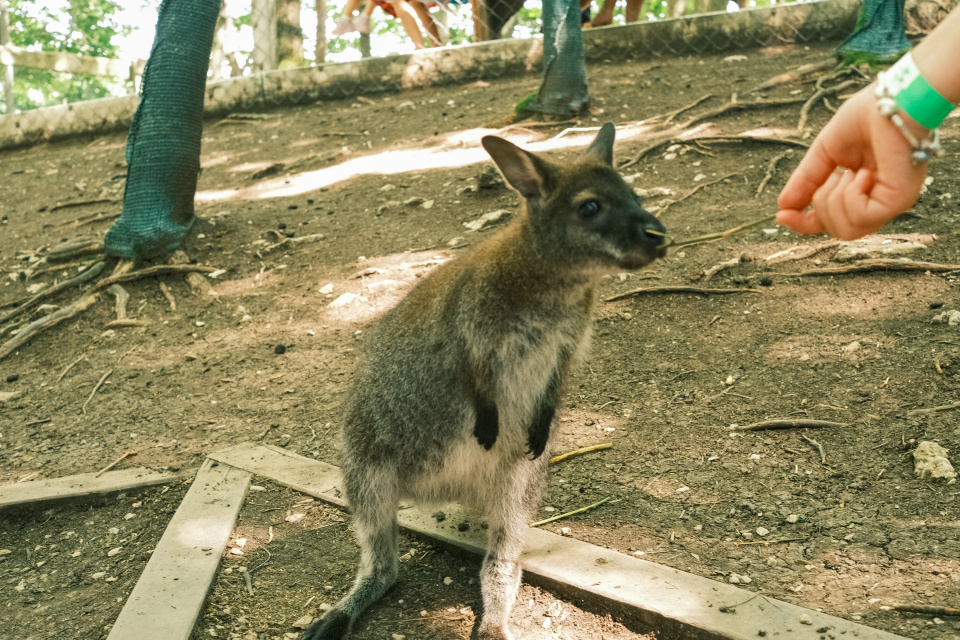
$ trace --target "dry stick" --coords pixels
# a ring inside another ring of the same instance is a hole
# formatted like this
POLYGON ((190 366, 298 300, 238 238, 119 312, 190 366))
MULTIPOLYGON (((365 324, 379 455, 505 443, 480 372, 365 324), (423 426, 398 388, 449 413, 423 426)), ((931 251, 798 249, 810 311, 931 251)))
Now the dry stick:
POLYGON ((607 497, 591 505, 572 511, 530 524, 529 527, 533 528, 565 518, 577 514, 593 509, 607 502, 612 498, 607 497))
POLYGON ((740 256, 731 260, 723 261, 704 271, 702 280, 705 282, 711 279, 715 275, 726 268, 736 266, 742 263, 744 256, 740 256))
POLYGON ((908 411, 907 415, 916 415, 921 414, 942 412, 946 411, 960 408, 960 402, 959 402, 948 405, 944 405, 936 407, 923 409, 917 409, 908 411))
POLYGON ((741 173, 735 172, 736 173, 731 173, 710 182, 704 183, 699 185, 683 196, 673 201, 667 203, 655 213, 655 217, 659 218, 670 206, 677 204, 689 198, 701 190, 705 188, 726 180, 732 177, 742 175, 741 173))
POLYGON ((164 282, 160 282, 159 287, 161 292, 169 303, 171 313, 176 313, 176 301, 169 288, 164 282))
POLYGON ((766 186, 772 179, 779 161, 792 153, 792 148, 785 151, 772 158, 768 164, 767 170, 756 191, 755 198, 759 198, 766 186))
POLYGON ((923 613, 939 616, 960 616, 960 608, 946 607, 931 605, 896 604, 889 609, 902 612, 923 613))
POLYGON ((46 419, 42 419, 29 422, 24 425, 24 428, 27 428, 40 425, 45 424, 52 422, 52 418, 48 418, 46 419))
POLYGON ((68 365, 61 373, 56 380, 55 384, 59 384, 62 379, 75 365, 84 360, 86 360, 86 356, 81 356, 68 365))
POLYGON ((14 309, 0 317, 0 325, 20 315, 24 312, 36 306, 43 301, 65 290, 84 283, 98 276, 106 268, 106 263, 101 261, 95 264, 78 275, 59 284, 42 291, 31 298, 24 302, 14 309))
POLYGON ((648 120, 655 120, 662 117, 665 118, 663 122, 664 124, 668 124, 672 122, 674 118, 683 113, 716 96, 713 94, 707 94, 693 102, 674 111, 651 118, 648 120))
POLYGON ((801 420, 779 419, 773 419, 748 425, 729 427, 731 431, 754 431, 779 429, 802 428, 846 427, 851 425, 848 423, 842 423, 818 420, 801 420))
POLYGON ((98 298, 97 293, 80 299, 67 307, 62 308, 37 320, 20 330, 15 336, 0 347, 0 361, 38 334, 76 315, 90 307, 98 298))
POLYGON ((99 477, 106 472, 114 467, 126 458, 137 455, 137 452, 133 451, 127 451, 122 455, 118 458, 102 469, 94 477, 99 477))
POLYGON ((786 99, 762 100, 746 101, 748 102, 731 101, 721 106, 694 117, 681 125, 678 126, 683 129, 687 129, 693 125, 708 119, 734 111, 739 111, 751 109, 786 106, 804 102, 804 98, 788 98, 786 99))
POLYGON ((111 276, 103 279, 91 288, 91 292, 97 292, 107 288, 113 284, 133 281, 148 277, 178 273, 188 273, 199 272, 203 273, 212 272, 217 269, 205 266, 185 264, 178 264, 176 265, 158 265, 138 270, 111 276))
POLYGON ((797 246, 769 255, 764 260, 770 264, 775 264, 779 262, 794 261, 804 259, 826 250, 831 249, 839 245, 839 241, 833 241, 822 244, 802 246, 797 246))
POLYGON ((776 275, 787 277, 796 277, 834 275, 863 272, 882 270, 929 271, 943 272, 960 270, 960 265, 935 263, 900 259, 887 259, 879 258, 859 261, 858 263, 842 267, 829 267, 794 273, 780 273, 776 275))
POLYGON ((819 71, 824 71, 836 67, 837 64, 835 59, 831 57, 819 62, 803 65, 792 71, 780 74, 769 79, 746 93, 751 93, 768 89, 800 80, 804 76, 819 71))
POLYGON ((826 459, 824 449, 820 443, 806 436, 801 434, 801 438, 802 438, 814 446, 815 446, 819 453, 821 458, 821 463, 825 465, 826 459))
POLYGON ((97 204, 114 203, 118 201, 111 199, 92 199, 94 200, 77 201, 62 203, 55 205, 49 209, 49 212, 53 212, 64 209, 97 204))
POLYGON ((119 218, 122 212, 115 212, 113 213, 100 213, 76 220, 72 223, 65 223, 61 227, 70 224, 75 227, 83 226, 102 221, 113 220, 119 218))
POLYGON ((105 381, 112 373, 113 369, 106 372, 100 379, 94 388, 85 402, 82 407, 82 413, 86 415, 86 408, 89 403, 105 381))
POLYGON ((45 259, 49 262, 67 261, 80 256, 103 253, 104 249, 103 243, 97 239, 85 238, 81 238, 72 242, 59 245, 48 252, 45 259))
POLYGON ((705 136, 685 138, 670 137, 662 139, 643 148, 631 159, 618 166, 619 169, 625 169, 637 163, 650 153, 658 148, 672 144, 711 143, 766 143, 787 145, 807 149, 810 145, 806 142, 784 138, 777 138, 765 136, 705 136))
POLYGON ((242 575, 245 583, 248 594, 252 597, 254 596, 254 592, 253 588, 252 579, 249 572, 245 571, 242 575))
POLYGON ((747 223, 738 226, 725 231, 696 237, 691 239, 678 241, 670 239, 663 245, 657 248, 664 248, 684 246, 703 243, 723 239, 741 231, 772 221, 776 218, 776 213, 763 218, 747 223))
POLYGON ((829 88, 819 88, 805 103, 801 109, 798 124, 796 130, 802 133, 807 122, 811 108, 824 97, 833 95, 851 86, 859 84, 859 80, 851 79, 829 88))
POLYGON ((602 300, 605 302, 610 302, 619 300, 638 295, 651 294, 674 293, 690 293, 707 295, 712 294, 755 293, 763 293, 759 290, 746 288, 715 289, 685 286, 662 286, 664 287, 640 288, 636 289, 602 300))
POLYGON ((755 545, 760 544, 767 545, 777 543, 781 543, 799 541, 803 541, 807 538, 784 538, 782 539, 770 540, 747 542, 736 542, 735 545, 738 546, 755 545))
POLYGON ((612 447, 612 443, 606 443, 580 448, 554 457, 550 459, 549 463, 553 464, 575 456, 590 452, 608 449, 612 447))

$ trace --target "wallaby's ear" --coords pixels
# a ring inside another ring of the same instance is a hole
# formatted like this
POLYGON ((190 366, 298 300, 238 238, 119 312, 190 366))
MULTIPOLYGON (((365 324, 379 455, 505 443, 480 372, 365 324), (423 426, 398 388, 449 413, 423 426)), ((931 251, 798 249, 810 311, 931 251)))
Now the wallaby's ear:
POLYGON ((545 165, 537 156, 518 147, 507 140, 494 136, 484 136, 481 140, 482 145, 491 157, 507 181, 526 199, 540 198, 546 195, 546 186, 547 170, 545 165))
POLYGON ((601 128, 596 137, 589 147, 588 152, 598 157, 606 163, 612 166, 613 162, 613 147, 615 136, 615 126, 611 123, 607 122, 601 128))

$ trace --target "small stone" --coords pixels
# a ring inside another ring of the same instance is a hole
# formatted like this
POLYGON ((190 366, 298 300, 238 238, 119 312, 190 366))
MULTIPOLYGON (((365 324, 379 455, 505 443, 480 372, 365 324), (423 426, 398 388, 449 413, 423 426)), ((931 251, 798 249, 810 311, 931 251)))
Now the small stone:
POLYGON ((463 223, 463 226, 472 231, 479 231, 505 220, 511 216, 510 212, 506 210, 498 210, 483 215, 472 221, 463 223))
POLYGON ((799 520, 799 516, 796 514, 791 514, 786 517, 786 521, 791 524, 796 524, 799 520))
POLYGON ((126 520, 129 520, 137 516, 133 513, 129 513, 124 516, 125 521, 126 520))
POLYGON ((274 350, 275 354, 280 355, 284 354, 287 350, 287 346, 282 344, 279 344, 275 346, 274 350))
POLYGON ((94 580, 98 580, 103 578, 107 574, 104 572, 97 572, 93 574, 92 573, 91 578, 94 580))
POLYGON ((291 523, 297 523, 305 517, 305 514, 299 513, 288 515, 285 519, 285 521, 291 523))
POLYGON ((328 306, 332 308, 338 308, 343 307, 352 303, 360 297, 353 293, 348 292, 341 295, 330 303, 328 306))
POLYGON ((446 518, 446 514, 442 511, 438 511, 434 513, 433 512, 432 516, 438 523, 443 522, 446 518))
POLYGON ((773 279, 769 276, 763 276, 760 281, 760 285, 766 287, 772 286, 773 284, 773 279))
POLYGON ((239 556, 243 555, 243 551, 241 549, 237 548, 231 548, 230 550, 230 554, 239 556))
POLYGON ((327 295, 332 293, 334 289, 334 287, 332 283, 328 283, 319 289, 319 293, 327 295))
POLYGON ((702 173, 698 173, 693 179, 694 182, 698 182, 701 181, 706 178, 706 175, 702 173))
POLYGON ((757 535, 762 537, 767 535, 770 533, 769 530, 763 527, 758 527, 756 530, 757 535))
POLYGON ((196 321, 195 324, 197 327, 201 327, 205 326, 205 323, 202 321, 196 321))
POLYGON ((292 623, 291 627, 298 629, 305 629, 311 625, 314 619, 315 618, 311 615, 308 614, 303 616, 299 619, 292 623))
POLYGON ((402 634, 397 633, 393 633, 392 635, 391 633, 391 639, 394 640, 405 640, 406 636, 402 634))
POLYGON ((808 625, 812 625, 813 623, 811 617, 807 614, 801 614, 799 618, 800 625, 801 624, 808 625))
POLYGON ((463 532, 468 531, 471 525, 467 522, 463 522, 459 524, 458 525, 458 531, 463 532))
POLYGON ((11 383, 15 382, 20 379, 19 378, 19 374, 15 373, 11 374, 6 377, 6 381, 7 383, 11 383))
POLYGON ((732 572, 728 578, 728 582, 731 584, 740 584, 741 582, 741 577, 737 574, 733 573, 732 572))
POLYGON ((957 474, 947 457, 948 451, 938 444, 930 441, 922 441, 913 452, 915 463, 915 473, 922 478, 944 479, 953 482, 957 478, 957 474))
POLYGON ((107 555, 108 557, 112 557, 118 554, 122 549, 123 548, 118 547, 117 548, 113 548, 108 551, 107 555))
POLYGON ((453 583, 453 579, 450 577, 446 577, 443 579, 443 583, 448 586, 452 584, 453 583))

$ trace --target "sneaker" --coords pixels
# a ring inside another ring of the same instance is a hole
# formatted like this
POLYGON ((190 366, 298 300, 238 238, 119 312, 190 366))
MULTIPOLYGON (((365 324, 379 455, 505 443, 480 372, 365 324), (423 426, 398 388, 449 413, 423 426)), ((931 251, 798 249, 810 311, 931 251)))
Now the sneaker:
POLYGON ((371 16, 366 14, 361 14, 353 22, 355 29, 362 34, 371 34, 371 16))
MULTIPOLYGON (((335 36, 339 36, 347 34, 357 30, 357 26, 351 16, 344 15, 338 20, 332 33, 335 36)), ((367 21, 369 25, 369 17, 367 21)))

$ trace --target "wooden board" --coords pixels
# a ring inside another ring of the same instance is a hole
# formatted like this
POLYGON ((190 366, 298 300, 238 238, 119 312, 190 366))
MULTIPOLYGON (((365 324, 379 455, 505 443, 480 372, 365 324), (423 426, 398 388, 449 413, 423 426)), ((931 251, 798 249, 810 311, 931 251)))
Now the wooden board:
MULTIPOLYGON (((858 640, 906 640, 899 636, 784 602, 729 585, 643 560, 539 529, 528 529, 522 563, 527 576, 576 599, 603 603, 605 607, 627 611, 645 622, 663 638, 721 638, 735 640, 754 640, 759 637, 777 637, 795 640, 819 640, 825 627, 835 637, 854 637, 858 640), (801 623, 801 616, 806 616, 811 624, 801 623)), ((246 444, 213 454, 213 458, 228 461, 252 472, 336 505, 344 504, 337 467, 309 459, 278 448, 246 444)), ((477 516, 457 505, 447 505, 441 508, 448 517, 440 524, 431 515, 436 509, 409 508, 399 511, 401 527, 473 553, 484 554, 486 541, 477 516), (458 525, 464 521, 472 524, 467 531, 459 532, 458 525)))
POLYGON ((159 472, 143 468, 133 468, 106 472, 98 478, 94 472, 65 477, 6 485, 0 486, 0 509, 13 506, 66 498, 78 498, 174 482, 181 478, 182 474, 167 472, 159 472))
POLYGON ((217 572, 224 549, 227 543, 250 482, 251 473, 208 459, 198 472, 190 489, 175 513, 109 634, 108 640, 188 640, 217 572))

